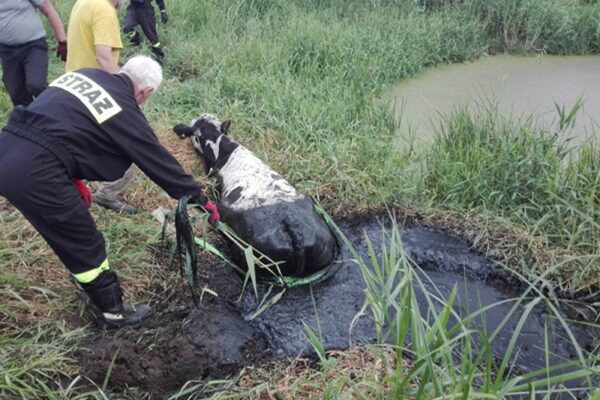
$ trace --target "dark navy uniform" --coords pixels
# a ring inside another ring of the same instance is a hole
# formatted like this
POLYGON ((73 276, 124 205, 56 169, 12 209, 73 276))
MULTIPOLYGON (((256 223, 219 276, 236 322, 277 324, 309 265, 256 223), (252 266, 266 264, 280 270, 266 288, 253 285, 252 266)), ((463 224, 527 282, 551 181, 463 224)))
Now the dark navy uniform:
MULTIPOLYGON (((141 45, 141 38, 135 28, 139 25, 151 44, 151 49, 156 58, 162 62, 164 55, 157 31, 156 24, 156 20, 152 0, 130 0, 130 4, 127 9, 123 29, 125 36, 129 39, 131 43, 137 46, 141 45)), ((154 0, 158 6, 161 14, 161 20, 166 23, 167 15, 164 0, 154 0)))
POLYGON ((57 79, 27 108, 17 107, 12 113, 0 137, 0 194, 7 198, 43 236, 71 273, 78 274, 98 267, 107 258, 104 241, 71 179, 83 179, 95 181, 112 181, 120 178, 133 162, 151 179, 176 200, 189 194, 201 204, 206 202, 200 187, 167 150, 161 145, 135 100, 133 85, 129 77, 123 74, 112 75, 98 69, 83 69, 63 75, 57 79))

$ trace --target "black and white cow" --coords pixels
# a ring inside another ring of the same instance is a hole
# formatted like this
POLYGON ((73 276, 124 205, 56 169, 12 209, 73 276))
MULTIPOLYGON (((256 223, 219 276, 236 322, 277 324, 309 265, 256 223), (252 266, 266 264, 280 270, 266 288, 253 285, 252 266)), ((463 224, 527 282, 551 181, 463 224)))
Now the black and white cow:
MULTIPOLYGON (((218 118, 210 114, 203 114, 189 126, 180 123, 172 129, 181 138, 190 137, 209 175, 216 174, 221 195, 219 209, 221 220, 229 225, 239 237, 274 261, 281 261, 280 270, 284 276, 307 276, 324 268, 332 262, 337 252, 337 241, 323 219, 314 211, 313 202, 309 197, 299 193, 283 178, 246 148, 226 136, 231 121, 220 122, 218 118)), ((236 261, 243 261, 242 254, 236 254, 236 261)))

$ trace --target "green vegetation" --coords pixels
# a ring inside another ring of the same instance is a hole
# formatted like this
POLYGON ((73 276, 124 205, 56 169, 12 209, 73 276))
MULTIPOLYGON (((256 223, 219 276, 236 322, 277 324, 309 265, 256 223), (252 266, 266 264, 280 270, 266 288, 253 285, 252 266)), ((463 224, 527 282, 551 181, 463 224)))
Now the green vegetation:
MULTIPOLYGON (((171 141, 170 127, 208 111, 233 120, 232 135, 248 146, 301 190, 316 197, 330 213, 389 204, 401 205, 411 215, 419 214, 425 223, 443 223, 469 239, 480 249, 527 278, 581 299, 598 300, 600 285, 600 150, 589 145, 574 153, 559 141, 561 132, 542 132, 528 120, 504 121, 488 110, 473 116, 460 111, 444 120, 438 140, 432 148, 403 153, 394 149, 395 122, 386 108, 372 101, 388 84, 411 77, 430 66, 466 61, 497 52, 536 54, 594 54, 600 51, 600 5, 590 0, 377 0, 279 0, 181 1, 166 2, 172 19, 159 30, 166 49, 165 84, 144 109, 162 140, 171 141)), ((75 316, 78 304, 63 267, 41 239, 15 210, 0 202, 0 398, 71 398, 86 391, 59 389, 60 376, 74 379, 79 373, 70 353, 85 335, 68 332, 81 323, 75 316)), ((390 321, 397 327, 409 325, 421 336, 423 347, 406 349, 400 339, 391 350, 380 347, 367 349, 374 363, 381 366, 356 380, 331 374, 326 365, 334 358, 325 355, 321 371, 306 368, 291 385, 293 396, 334 397, 346 387, 352 397, 384 397, 390 393, 434 398, 444 393, 449 397, 487 397, 464 392, 475 381, 478 391, 513 390, 521 383, 495 378, 505 372, 482 358, 478 360, 469 344, 474 334, 465 325, 455 332, 443 322, 449 307, 423 321, 411 301, 408 266, 391 256, 388 263, 405 284, 382 299, 372 298, 368 306, 371 310, 382 302, 409 310, 404 320, 390 321), (450 364, 453 351, 461 354, 461 365, 450 364), (405 353, 411 354, 415 365, 404 365, 405 353)), ((147 214, 123 218, 95 207, 92 211, 104 232, 113 264, 120 270, 130 295, 151 298, 150 284, 160 269, 146 247, 157 242, 160 228, 147 214)), ((152 183, 139 182, 129 197, 149 212, 157 205, 172 206, 152 183)), ((270 386, 263 383, 245 391, 237 387, 234 394, 220 396, 255 398, 270 386)), ((65 23, 74 0, 53 1, 65 23)), ((5 121, 11 107, 5 92, 0 90, 0 121, 5 121)), ((65 67, 51 56, 50 81, 65 67)), ((569 112, 558 112, 568 126, 569 112)), ((102 389, 89 396, 104 398, 102 389)), ((128 48, 121 58, 134 54, 128 48)))
POLYGON ((526 258, 517 261, 520 272, 533 277, 547 275, 564 290, 594 293, 598 288, 597 274, 600 263, 600 191, 600 151, 592 146, 585 146, 579 151, 571 149, 560 132, 549 132, 535 127, 532 118, 516 122, 504 120, 493 112, 483 111, 476 117, 461 109, 448 119, 427 158, 424 189, 434 202, 456 210, 475 210, 508 220, 519 226, 526 226, 529 235, 536 237, 552 249, 552 261, 540 262, 526 258))

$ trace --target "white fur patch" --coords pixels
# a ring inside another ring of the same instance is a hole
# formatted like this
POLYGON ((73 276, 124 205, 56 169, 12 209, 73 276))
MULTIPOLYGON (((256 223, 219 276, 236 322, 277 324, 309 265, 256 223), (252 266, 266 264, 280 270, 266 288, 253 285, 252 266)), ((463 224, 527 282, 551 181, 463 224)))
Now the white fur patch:
POLYGON ((289 183, 246 148, 240 145, 231 154, 227 163, 220 169, 219 174, 222 180, 222 203, 232 209, 241 211, 284 202, 290 202, 303 198, 289 183), (227 195, 241 187, 240 197, 231 204, 227 199, 227 195))
POLYGON ((192 137, 191 135, 191 140, 195 149, 199 151, 202 155, 203 153, 202 147, 201 147, 199 138, 197 136, 193 135, 192 137))
POLYGON ((223 135, 220 135, 216 142, 217 143, 210 141, 206 141, 206 143, 212 150, 214 157, 215 160, 218 160, 219 156, 219 153, 220 143, 223 137, 223 135))

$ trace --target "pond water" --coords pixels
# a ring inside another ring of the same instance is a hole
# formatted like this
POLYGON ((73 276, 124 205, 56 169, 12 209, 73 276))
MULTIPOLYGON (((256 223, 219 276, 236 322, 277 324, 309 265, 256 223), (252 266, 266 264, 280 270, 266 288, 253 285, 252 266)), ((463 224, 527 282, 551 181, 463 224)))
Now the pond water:
POLYGON ((503 115, 515 119, 533 115, 541 126, 550 127, 558 121, 555 103, 566 110, 570 110, 581 96, 583 100, 583 106, 577 115, 574 127, 567 134, 575 145, 580 145, 587 140, 600 141, 600 56, 546 56, 524 57, 503 55, 485 58, 472 63, 449 65, 428 70, 416 78, 405 80, 393 86, 383 94, 382 99, 392 107, 398 126, 398 146, 409 145, 414 137, 414 144, 425 144, 431 141, 441 116, 449 113, 455 108, 465 106, 472 110, 496 108, 503 115))

